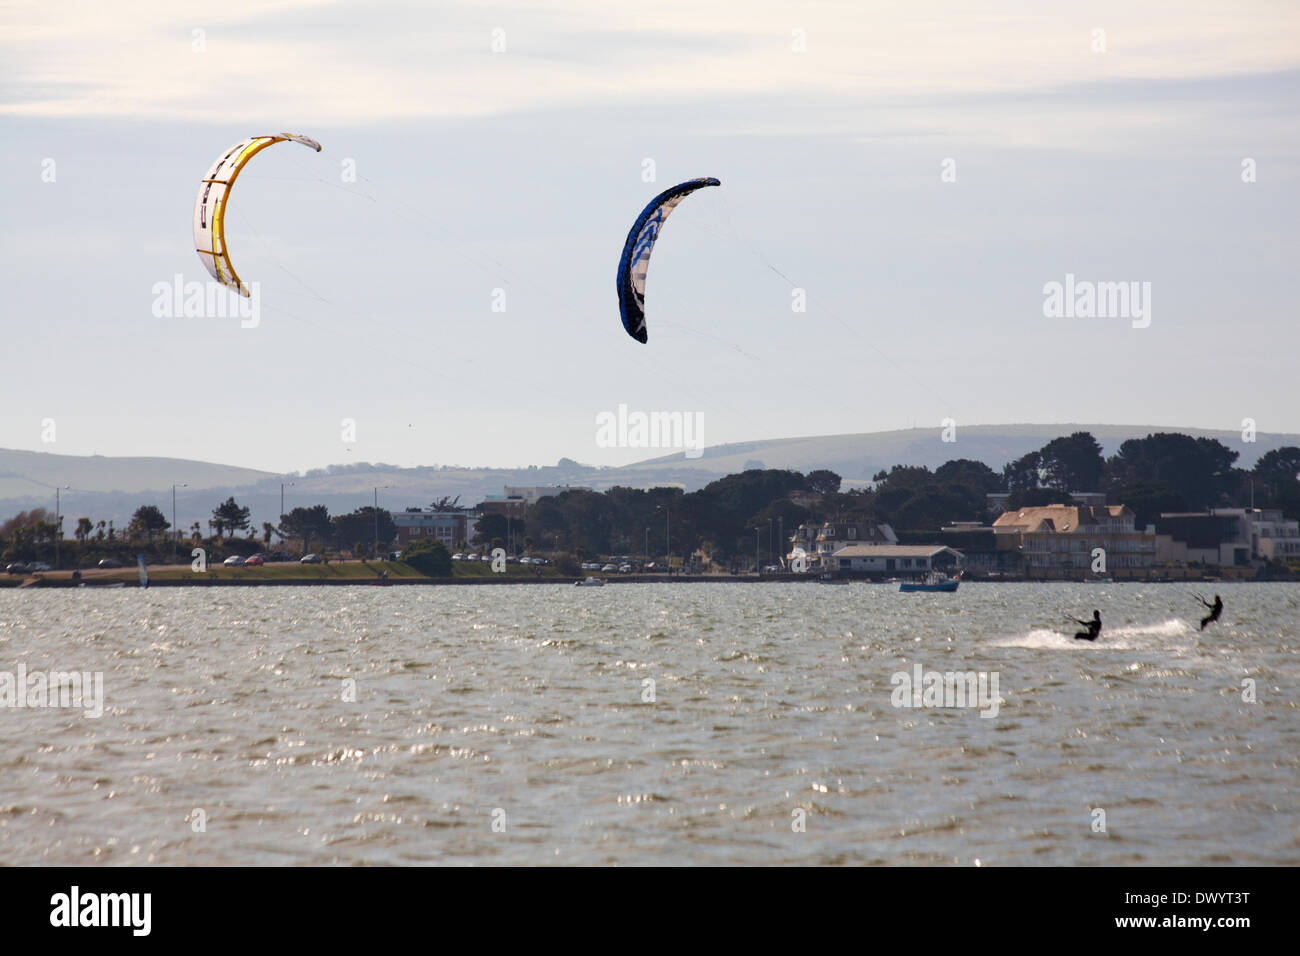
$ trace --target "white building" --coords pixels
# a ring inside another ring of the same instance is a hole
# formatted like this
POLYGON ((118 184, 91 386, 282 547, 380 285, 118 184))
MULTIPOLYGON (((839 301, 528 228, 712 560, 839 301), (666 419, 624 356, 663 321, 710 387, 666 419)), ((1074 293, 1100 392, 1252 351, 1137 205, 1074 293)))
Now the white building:
POLYGON ((877 573, 923 574, 933 569, 961 567, 962 555, 959 551, 943 545, 846 545, 835 551, 828 561, 823 560, 823 566, 826 570, 877 573))
POLYGON ((392 512, 391 516, 397 528, 397 542, 399 546, 404 546, 414 541, 433 537, 450 550, 455 550, 456 542, 467 541, 473 534, 474 525, 481 516, 477 513, 468 511, 444 512, 422 509, 409 509, 399 512, 392 512))
POLYGON ((1273 560, 1285 563, 1300 561, 1300 521, 1291 521, 1284 519, 1281 511, 1269 509, 1262 510, 1257 509, 1248 512, 1251 522, 1252 555, 1262 559, 1273 560))

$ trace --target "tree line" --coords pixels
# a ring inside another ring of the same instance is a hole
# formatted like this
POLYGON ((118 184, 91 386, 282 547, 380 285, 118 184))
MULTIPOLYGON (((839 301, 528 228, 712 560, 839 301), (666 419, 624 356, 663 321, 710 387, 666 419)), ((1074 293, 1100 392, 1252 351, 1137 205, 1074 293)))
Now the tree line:
MULTIPOLYGON (((1290 446, 1267 452, 1250 470, 1235 467, 1239 453, 1214 439, 1162 432, 1126 441, 1107 459, 1093 435, 1083 431, 1057 438, 996 471, 979 461, 955 458, 934 469, 901 463, 874 475, 871 487, 842 491, 842 477, 828 470, 753 469, 723 477, 690 494, 678 488, 612 488, 604 492, 570 490, 538 500, 517 517, 485 513, 468 540, 455 545, 505 546, 516 554, 534 549, 583 557, 605 555, 684 556, 699 551, 723 562, 755 554, 755 537, 768 555, 785 553, 783 542, 801 523, 848 522, 889 524, 901 533, 935 531, 956 521, 992 522, 986 496, 997 491, 1008 494, 1008 509, 1065 501, 1070 492, 1104 492, 1109 502, 1126 504, 1135 512, 1138 528, 1154 522, 1161 512, 1249 506, 1280 509, 1287 518, 1300 519, 1300 448, 1290 446)), ((330 515, 325 505, 294 508, 275 525, 263 521, 260 532, 252 527, 249 510, 231 497, 213 508, 206 538, 197 522, 179 536, 156 505, 141 505, 125 529, 86 517, 76 519, 72 552, 64 558, 85 565, 106 554, 146 551, 163 558, 181 543, 207 547, 211 555, 248 554, 296 544, 299 551, 334 549, 365 556, 389 547, 398 533, 390 511, 364 506, 344 515, 330 515)), ((22 512, 0 525, 0 555, 5 561, 47 559, 63 536, 53 514, 39 508, 22 512)), ((437 509, 466 510, 445 497, 431 504, 437 509)))

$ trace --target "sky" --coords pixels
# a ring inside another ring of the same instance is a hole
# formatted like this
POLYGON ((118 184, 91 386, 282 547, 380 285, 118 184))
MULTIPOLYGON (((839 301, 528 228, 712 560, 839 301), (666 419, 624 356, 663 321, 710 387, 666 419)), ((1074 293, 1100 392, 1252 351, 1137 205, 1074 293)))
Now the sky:
POLYGON ((953 424, 980 424, 1083 421, 1300 432, 1296 283, 1300 180, 1300 6, 1286 2, 667 2, 443 3, 389 2, 0 2, 0 268, 4 395, 0 447, 62 453, 192 458, 281 472, 363 461, 408 465, 624 464, 667 452, 601 438, 602 412, 683 412, 699 424, 704 444, 953 424), (257 317, 160 315, 159 286, 207 281, 190 232, 194 199, 208 166, 240 138, 284 131, 315 137, 323 152, 282 142, 252 159, 231 194, 226 233, 235 268, 259 289, 257 317), (648 272, 646 345, 629 338, 619 321, 614 275, 631 221, 656 192, 700 175, 723 182, 686 198, 664 226, 648 272), (1143 316, 1048 315, 1046 288, 1072 282, 1137 283, 1143 316))

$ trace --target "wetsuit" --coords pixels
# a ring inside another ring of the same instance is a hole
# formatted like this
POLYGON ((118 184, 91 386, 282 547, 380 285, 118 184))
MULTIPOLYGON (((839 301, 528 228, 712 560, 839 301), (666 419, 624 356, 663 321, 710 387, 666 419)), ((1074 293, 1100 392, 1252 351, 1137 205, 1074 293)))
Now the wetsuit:
POLYGON ((1074 635, 1075 639, 1092 641, 1096 640, 1102 628, 1100 617, 1098 616, 1090 621, 1084 621, 1076 619, 1076 622, 1082 624, 1087 628, 1087 632, 1079 632, 1074 635))
POLYGON ((1221 614, 1223 608, 1223 604, 1220 597, 1216 595, 1213 605, 1203 601, 1202 602, 1210 611, 1209 615, 1202 619, 1199 627, 1202 631, 1211 623, 1217 621, 1221 614))

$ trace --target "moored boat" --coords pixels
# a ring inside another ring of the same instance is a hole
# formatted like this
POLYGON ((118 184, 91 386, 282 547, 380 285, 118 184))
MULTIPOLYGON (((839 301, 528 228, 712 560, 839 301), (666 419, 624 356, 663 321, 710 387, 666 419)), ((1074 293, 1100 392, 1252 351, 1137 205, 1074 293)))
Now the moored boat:
POLYGON ((956 592, 960 583, 961 571, 954 578, 940 572, 930 572, 926 577, 919 581, 903 582, 899 585, 900 592, 956 592))

